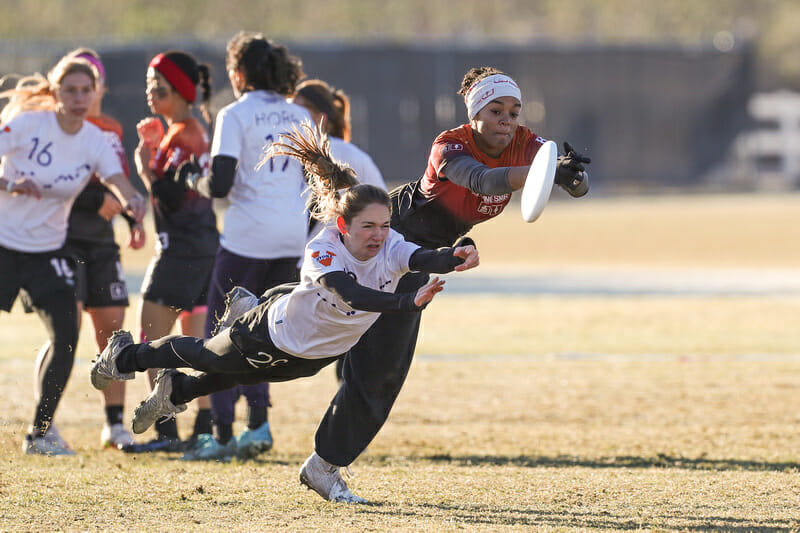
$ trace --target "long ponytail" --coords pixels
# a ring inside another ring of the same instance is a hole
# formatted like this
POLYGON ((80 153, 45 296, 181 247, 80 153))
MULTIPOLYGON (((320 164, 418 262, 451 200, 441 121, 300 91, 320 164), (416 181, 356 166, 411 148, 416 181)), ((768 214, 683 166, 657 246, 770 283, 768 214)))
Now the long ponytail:
POLYGON ((312 217, 319 220, 326 221, 333 219, 341 214, 339 207, 340 197, 339 191, 358 184, 355 172, 348 166, 335 160, 330 153, 330 144, 326 134, 318 127, 304 121, 299 127, 295 126, 292 132, 282 135, 283 141, 273 143, 260 164, 264 164, 271 156, 287 156, 296 158, 303 166, 309 189, 307 204, 312 217))

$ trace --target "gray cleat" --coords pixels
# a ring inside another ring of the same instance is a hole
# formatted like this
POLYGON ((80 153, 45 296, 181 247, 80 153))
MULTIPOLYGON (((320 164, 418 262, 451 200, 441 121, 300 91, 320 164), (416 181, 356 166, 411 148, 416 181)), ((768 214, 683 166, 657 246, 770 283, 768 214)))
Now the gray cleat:
POLYGON ((259 298, 248 290, 240 286, 236 286, 226 293, 225 304, 226 306, 225 311, 217 323, 214 335, 226 327, 230 327, 238 318, 258 305, 259 298))
POLYGON ((160 418, 165 416, 169 417, 173 417, 177 414, 186 410, 187 408, 186 404, 175 405, 169 400, 172 392, 172 378, 179 373, 176 369, 161 369, 156 379, 154 388, 150 395, 136 407, 132 421, 132 428, 134 433, 141 434, 160 418))
POLYGON ((128 346, 134 344, 133 338, 130 333, 126 331, 119 330, 114 332, 108 340, 106 348, 97 357, 93 363, 90 374, 92 385, 99 390, 105 390, 113 381, 122 380, 130 380, 134 379, 135 373, 121 373, 117 368, 116 364, 118 356, 123 349, 128 346))
POLYGON ((337 503, 369 503, 365 500, 351 493, 346 483, 340 475, 340 468, 327 462, 319 456, 315 452, 304 462, 300 470, 300 482, 327 500, 337 503))

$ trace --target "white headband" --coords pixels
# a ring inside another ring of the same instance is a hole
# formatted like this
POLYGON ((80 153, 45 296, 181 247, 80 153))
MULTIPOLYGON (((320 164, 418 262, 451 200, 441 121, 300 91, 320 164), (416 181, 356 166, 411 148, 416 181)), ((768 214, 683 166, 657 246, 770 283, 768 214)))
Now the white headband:
POLYGON ((520 89, 514 80, 503 74, 496 74, 487 77, 481 80, 471 87, 465 96, 465 102, 467 107, 468 117, 471 120, 490 101, 503 96, 513 96, 522 102, 520 89))

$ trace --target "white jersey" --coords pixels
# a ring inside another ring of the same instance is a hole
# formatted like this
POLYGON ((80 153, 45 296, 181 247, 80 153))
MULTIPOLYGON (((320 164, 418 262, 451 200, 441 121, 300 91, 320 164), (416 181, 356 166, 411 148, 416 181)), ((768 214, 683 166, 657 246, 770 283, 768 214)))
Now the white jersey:
POLYGON ((356 173, 359 183, 374 185, 387 191, 387 186, 379 169, 370 156, 356 145, 346 142, 340 138, 329 136, 331 154, 335 160, 348 164, 356 173))
POLYGON ((337 228, 328 226, 324 229, 307 245, 300 283, 291 293, 282 297, 271 306, 268 312, 269 334, 276 347, 295 356, 312 359, 336 356, 349 350, 379 317, 380 313, 353 309, 338 297, 316 283, 320 277, 331 272, 344 271, 354 278, 360 285, 380 291, 393 293, 400 278, 409 271, 409 258, 420 246, 406 241, 399 233, 391 229, 382 250, 374 257, 365 261, 361 261, 352 256, 341 241, 337 228))
POLYGON ((238 161, 234 182, 229 194, 230 205, 225 213, 220 245, 235 254, 253 259, 271 259, 302 256, 308 223, 304 201, 305 180, 301 164, 293 158, 283 156, 271 159, 257 169, 268 147, 303 121, 310 121, 310 116, 304 108, 286 101, 282 96, 270 91, 250 91, 218 112, 210 157, 218 155, 233 157, 238 161))
POLYGON ((86 120, 77 134, 67 134, 58 124, 55 111, 32 111, 20 113, 6 124, 0 124, 0 175, 12 181, 25 177, 35 181, 41 192, 41 199, 27 195, 13 195, 0 190, 0 209, 4 222, 0 227, 0 246, 23 252, 46 252, 60 249, 66 238, 69 214, 74 201, 95 172, 102 180, 123 172, 119 157, 106 136, 97 126, 86 120))

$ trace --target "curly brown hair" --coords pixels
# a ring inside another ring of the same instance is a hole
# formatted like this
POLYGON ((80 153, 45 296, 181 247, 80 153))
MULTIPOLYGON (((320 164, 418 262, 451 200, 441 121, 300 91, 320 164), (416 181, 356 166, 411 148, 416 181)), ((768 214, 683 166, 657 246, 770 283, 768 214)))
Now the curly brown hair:
POLYGON ((237 69, 243 73, 245 80, 245 91, 252 90, 270 90, 287 97, 294 94, 297 83, 304 77, 302 62, 298 57, 291 55, 286 47, 274 43, 266 38, 261 33, 245 32, 239 32, 228 42, 226 50, 226 65, 228 69, 237 69))
POLYGON ((505 74, 505 73, 493 67, 485 66, 473 67, 466 73, 462 81, 461 87, 457 93, 462 96, 466 94, 473 85, 479 81, 489 76, 497 74, 505 74))

